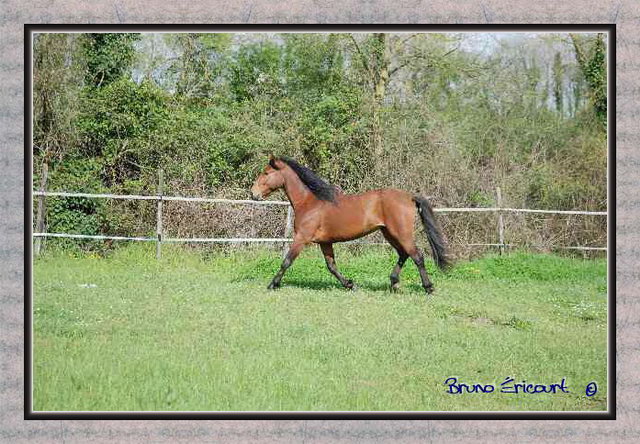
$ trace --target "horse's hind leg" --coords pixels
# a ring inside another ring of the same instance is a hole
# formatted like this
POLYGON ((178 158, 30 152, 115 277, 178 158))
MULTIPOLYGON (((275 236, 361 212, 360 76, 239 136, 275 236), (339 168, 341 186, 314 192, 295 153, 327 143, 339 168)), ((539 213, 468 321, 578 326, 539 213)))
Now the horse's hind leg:
POLYGON ((392 236, 386 228, 382 228, 381 230, 385 238, 394 248, 397 252, 399 257, 397 262, 392 271, 390 276, 391 286, 391 290, 395 291, 399 290, 399 275, 401 271, 404 264, 409 256, 404 250, 397 240, 392 236))
POLYGON ((433 285, 429 279, 426 270, 424 263, 424 256, 422 252, 419 248, 415 247, 413 254, 410 254, 419 271, 422 283, 423 289, 428 293, 432 293, 434 290, 433 285))
POLYGON ((404 252, 399 253, 399 257, 397 262, 390 276, 391 286, 391 291, 395 291, 399 290, 399 275, 403 266, 409 256, 404 252))
POLYGON ((337 278, 344 287, 352 290, 356 288, 353 281, 346 279, 338 270, 335 261, 333 247, 331 243, 324 243, 320 244, 326 263, 327 267, 332 274, 337 278))
POLYGON ((428 293, 433 293, 433 285, 428 277, 424 263, 424 256, 421 250, 416 246, 412 231, 410 232, 407 231, 401 235, 394 235, 394 233, 390 233, 390 234, 407 254, 414 262, 418 268, 424 290, 428 293))

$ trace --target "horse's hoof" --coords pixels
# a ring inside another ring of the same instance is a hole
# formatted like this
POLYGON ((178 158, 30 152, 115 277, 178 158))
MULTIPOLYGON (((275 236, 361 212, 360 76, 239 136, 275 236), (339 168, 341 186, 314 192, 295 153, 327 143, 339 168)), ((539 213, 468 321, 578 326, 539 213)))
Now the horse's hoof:
POLYGON ((352 291, 356 291, 357 290, 357 286, 355 285, 353 281, 349 280, 348 280, 345 285, 346 288, 352 291))
POLYGON ((267 289, 270 290, 275 290, 279 288, 280 286, 279 284, 275 284, 272 282, 268 285, 267 289))
POLYGON ((435 290, 435 289, 433 285, 431 285, 424 287, 424 288, 427 294, 432 294, 435 290))
POLYGON ((391 292, 396 293, 400 291, 400 287, 399 284, 396 283, 391 286, 391 292))

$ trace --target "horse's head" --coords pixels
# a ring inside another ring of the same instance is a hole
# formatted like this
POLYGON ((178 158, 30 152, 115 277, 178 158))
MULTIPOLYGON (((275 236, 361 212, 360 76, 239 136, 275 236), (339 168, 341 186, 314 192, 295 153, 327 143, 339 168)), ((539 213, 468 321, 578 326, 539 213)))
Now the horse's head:
POLYGON ((271 154, 268 164, 260 175, 256 179, 251 189, 252 198, 255 200, 260 200, 266 198, 274 191, 283 187, 284 185, 284 177, 280 169, 282 165, 281 161, 277 159, 271 154))

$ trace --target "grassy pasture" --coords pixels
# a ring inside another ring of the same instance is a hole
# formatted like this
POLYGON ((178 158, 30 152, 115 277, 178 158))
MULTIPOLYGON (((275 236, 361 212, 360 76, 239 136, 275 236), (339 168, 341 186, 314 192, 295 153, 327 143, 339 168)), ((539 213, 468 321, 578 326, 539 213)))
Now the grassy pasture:
POLYGON ((517 253, 459 263, 446 276, 428 267, 437 290, 429 301, 424 295, 415 266, 408 262, 401 276, 402 291, 393 295, 388 290, 388 276, 396 259, 388 249, 374 249, 358 255, 337 247, 338 267, 359 285, 357 293, 342 289, 326 269, 317 247, 304 252, 285 276, 282 289, 272 293, 265 288, 281 262, 278 252, 246 249, 207 257, 179 248, 165 249, 162 261, 155 261, 153 247, 137 245, 119 249, 107 258, 49 253, 34 263, 33 398, 35 411, 76 410, 140 411, 157 410, 195 411, 392 410, 402 411, 539 410, 606 410, 606 369, 606 261, 517 253), (500 384, 508 376, 520 382, 555 384, 565 377, 570 393, 550 394, 499 394, 500 384), (461 382, 496 385, 497 393, 448 395, 444 380, 456 376, 461 382), (598 394, 585 397, 585 386, 592 381, 598 382, 598 394))

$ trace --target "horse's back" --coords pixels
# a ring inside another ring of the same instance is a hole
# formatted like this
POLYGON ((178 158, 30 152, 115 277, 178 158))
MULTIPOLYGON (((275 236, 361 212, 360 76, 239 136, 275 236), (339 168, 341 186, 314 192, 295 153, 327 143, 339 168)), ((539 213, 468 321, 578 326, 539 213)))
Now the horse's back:
POLYGON ((387 188, 383 189, 377 190, 380 194, 382 199, 386 202, 390 202, 403 205, 413 205, 413 195, 406 191, 398 189, 392 188, 387 188))
MULTIPOLYGON (((394 227, 405 224, 409 217, 413 218, 415 207, 410 193, 400 190, 388 188, 369 191, 360 194, 348 195, 343 194, 339 195, 336 203, 327 203, 324 207, 322 221, 316 233, 314 241, 319 242, 336 242, 358 238, 390 224, 394 227)), ((410 226, 413 227, 412 219, 410 226)))

